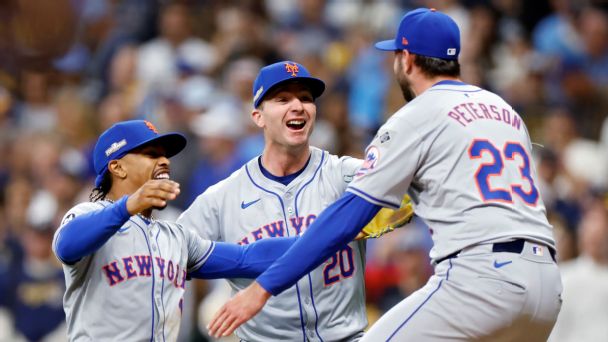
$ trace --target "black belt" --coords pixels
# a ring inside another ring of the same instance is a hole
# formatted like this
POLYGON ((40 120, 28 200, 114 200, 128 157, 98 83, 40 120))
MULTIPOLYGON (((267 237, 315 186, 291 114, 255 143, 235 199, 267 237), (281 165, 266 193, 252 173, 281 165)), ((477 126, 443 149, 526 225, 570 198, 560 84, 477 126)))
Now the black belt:
MULTIPOLYGON (((492 252, 507 252, 519 254, 523 251, 524 245, 526 241, 525 239, 516 239, 516 240, 505 242, 494 243, 492 247, 492 252)), ((456 258, 462 250, 459 250, 449 255, 439 259, 435 262, 438 264, 448 259, 456 258)), ((549 251, 552 258, 555 262, 555 250, 549 246, 549 251)))

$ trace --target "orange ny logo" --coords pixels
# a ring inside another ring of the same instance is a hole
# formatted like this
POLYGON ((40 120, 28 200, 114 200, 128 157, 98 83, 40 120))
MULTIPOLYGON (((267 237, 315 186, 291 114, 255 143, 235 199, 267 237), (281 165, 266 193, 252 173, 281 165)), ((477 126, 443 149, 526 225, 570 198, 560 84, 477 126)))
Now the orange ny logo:
POLYGON ((150 122, 146 120, 144 121, 147 127, 152 131, 157 134, 158 134, 158 132, 154 125, 150 122))
POLYGON ((295 64, 292 64, 286 63, 285 66, 287 72, 292 74, 290 75, 293 76, 297 76, 297 74, 299 71, 298 65, 294 63, 295 64))

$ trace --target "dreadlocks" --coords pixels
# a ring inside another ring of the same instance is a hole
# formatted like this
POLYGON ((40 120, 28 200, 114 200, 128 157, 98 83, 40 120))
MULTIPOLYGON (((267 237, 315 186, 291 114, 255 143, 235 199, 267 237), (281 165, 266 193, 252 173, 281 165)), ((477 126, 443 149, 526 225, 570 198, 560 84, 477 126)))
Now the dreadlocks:
POLYGON ((89 200, 92 202, 95 202, 100 200, 104 200, 112 185, 112 180, 111 173, 106 171, 103 177, 102 181, 99 186, 94 188, 91 192, 89 196, 89 200))

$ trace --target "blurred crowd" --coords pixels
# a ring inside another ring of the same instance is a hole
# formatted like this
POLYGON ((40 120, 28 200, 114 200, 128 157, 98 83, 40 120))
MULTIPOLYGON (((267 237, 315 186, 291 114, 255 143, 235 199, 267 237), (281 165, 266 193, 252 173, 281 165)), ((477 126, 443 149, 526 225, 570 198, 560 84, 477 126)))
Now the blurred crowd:
MULTIPOLYGON (((172 159, 172 178, 181 184, 182 194, 162 216, 173 219, 208 187, 225 177, 262 151, 263 136, 250 120, 253 81, 260 67, 287 58, 301 63, 328 85, 324 95, 318 99, 318 117, 311 144, 341 155, 360 156, 378 127, 404 103, 392 74, 392 56, 373 49, 373 41, 391 38, 403 13, 417 7, 434 7, 454 17, 462 31, 462 80, 495 91, 513 105, 528 126, 534 145, 540 188, 558 244, 558 257, 565 285, 563 308, 552 341, 595 341, 608 339, 608 122, 608 2, 585 0, 214 0, 56 0, 52 1, 8 0, 0 3, 0 341, 65 341, 65 317, 62 307, 63 273, 50 248, 53 233, 66 210, 78 202, 87 201, 94 179, 91 154, 97 135, 117 121, 146 118, 163 131, 178 131, 186 135, 190 143, 184 152, 172 159)), ((376 317, 426 282, 432 272, 427 255, 432 244, 423 224, 417 220, 389 238, 369 242, 366 282, 370 319, 376 317)), ((205 332, 198 328, 197 310, 186 310, 181 340, 206 340, 205 332)), ((214 288, 202 282, 190 282, 192 308, 214 288)))

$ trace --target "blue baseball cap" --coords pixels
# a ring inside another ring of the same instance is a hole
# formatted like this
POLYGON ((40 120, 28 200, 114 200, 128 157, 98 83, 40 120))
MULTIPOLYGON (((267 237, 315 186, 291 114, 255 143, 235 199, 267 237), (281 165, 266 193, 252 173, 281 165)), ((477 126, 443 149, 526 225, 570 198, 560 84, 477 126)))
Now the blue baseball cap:
POLYGON ((116 123, 100 135, 94 148, 93 159, 94 157, 94 168, 96 173, 95 186, 99 187, 107 170, 110 161, 120 159, 131 151, 146 144, 155 143, 163 146, 166 150, 166 157, 172 157, 181 151, 186 145, 186 139, 182 134, 176 133, 159 134, 153 124, 145 120, 133 120, 116 123))
POLYGON ((432 57, 449 60, 457 60, 460 50, 460 32, 458 27, 454 20, 446 14, 439 12, 434 9, 418 8, 405 14, 400 23, 394 39, 377 42, 374 46, 378 49, 388 51, 406 50, 412 53, 423 56, 432 57))
POLYGON ((324 82, 319 79, 312 77, 306 68, 301 64, 291 61, 283 61, 263 67, 258 74, 253 86, 253 97, 254 107, 257 108, 262 101, 265 95, 273 88, 279 85, 287 82, 296 80, 308 86, 310 89, 314 98, 318 98, 326 88, 324 82))

